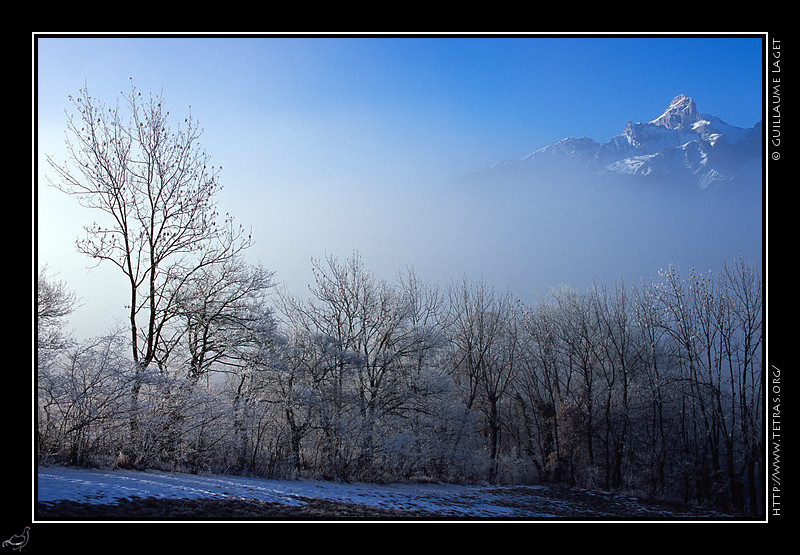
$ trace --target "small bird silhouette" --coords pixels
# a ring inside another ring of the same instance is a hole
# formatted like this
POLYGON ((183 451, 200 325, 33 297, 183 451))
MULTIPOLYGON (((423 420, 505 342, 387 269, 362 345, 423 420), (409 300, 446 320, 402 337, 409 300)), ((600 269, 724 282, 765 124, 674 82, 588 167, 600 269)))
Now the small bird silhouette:
POLYGON ((11 547, 15 550, 20 551, 27 543, 29 539, 29 533, 30 527, 26 526, 22 534, 13 536, 2 543, 3 547, 11 547))

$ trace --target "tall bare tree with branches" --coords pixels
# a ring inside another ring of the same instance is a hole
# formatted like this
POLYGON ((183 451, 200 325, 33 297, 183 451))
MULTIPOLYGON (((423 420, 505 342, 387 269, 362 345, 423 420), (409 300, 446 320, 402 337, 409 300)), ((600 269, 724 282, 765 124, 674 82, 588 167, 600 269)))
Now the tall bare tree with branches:
POLYGON ((132 401, 135 405, 144 375, 155 366, 163 371, 167 357, 184 329, 177 325, 177 301, 188 282, 207 268, 228 263, 250 245, 250 235, 228 215, 220 218, 215 207, 215 196, 220 189, 219 168, 211 165, 210 157, 198 142, 203 132, 189 110, 181 125, 171 128, 162 95, 142 95, 132 83, 129 93, 120 92, 115 105, 109 106, 91 95, 86 86, 70 99, 73 109, 67 120, 67 161, 60 163, 50 156, 47 161, 55 172, 54 186, 78 199, 81 204, 102 214, 103 219, 85 227, 86 235, 77 241, 77 250, 101 263, 111 263, 125 275, 128 286, 127 320, 130 334, 131 352, 139 376, 132 388, 132 401))

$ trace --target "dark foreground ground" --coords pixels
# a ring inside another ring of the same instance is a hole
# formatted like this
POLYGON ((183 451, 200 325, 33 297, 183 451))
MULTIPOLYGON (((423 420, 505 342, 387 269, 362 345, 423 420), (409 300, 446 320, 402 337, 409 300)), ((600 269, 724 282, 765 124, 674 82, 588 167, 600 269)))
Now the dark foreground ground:
POLYGON ((386 519, 432 517, 432 512, 393 510, 319 499, 307 499, 305 505, 297 506, 258 500, 221 498, 181 499, 133 498, 124 499, 112 504, 98 504, 64 501, 37 504, 36 515, 39 520, 193 520, 212 519, 235 520, 270 520, 367 519, 371 518, 386 519))
MULTIPOLYGON (((87 521, 104 520, 108 521, 195 520, 470 520, 465 517, 456 517, 420 510, 389 509, 322 499, 304 499, 305 504, 300 506, 250 499, 228 498, 178 499, 148 498, 131 498, 108 504, 99 504, 64 501, 37 504, 36 519, 40 521, 87 521)), ((504 505, 520 510, 518 514, 527 515, 516 519, 530 520, 742 520, 735 517, 697 508, 680 507, 632 500, 619 495, 569 490, 554 490, 538 491, 536 498, 530 497, 528 490, 520 489, 518 498, 507 498, 504 505), (547 515, 543 517, 530 516, 536 509, 536 504, 541 504, 547 515)))

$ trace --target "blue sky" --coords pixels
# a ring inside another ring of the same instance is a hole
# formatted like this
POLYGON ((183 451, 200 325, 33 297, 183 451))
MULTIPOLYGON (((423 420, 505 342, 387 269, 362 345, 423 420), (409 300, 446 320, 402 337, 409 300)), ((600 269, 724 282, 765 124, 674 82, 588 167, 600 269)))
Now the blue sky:
MULTIPOLYGON (((62 157, 67 98, 86 83, 93 94, 109 102, 133 80, 140 91, 162 91, 172 114, 184 114, 189 105, 205 130, 202 141, 215 163, 223 165, 220 207, 252 230, 257 243, 251 254, 292 287, 303 288, 310 275, 310 259, 332 254, 344 257, 359 248, 367 266, 391 279, 407 265, 415 267, 424 279, 439 281, 503 264, 490 243, 482 244, 495 258, 482 261, 480 231, 469 226, 457 230, 459 204, 442 206, 426 195, 454 176, 479 170, 506 159, 517 158, 568 136, 588 136, 602 143, 622 131, 627 121, 649 121, 661 114, 675 95, 683 93, 695 99, 699 110, 713 114, 735 126, 750 127, 763 117, 761 37, 545 37, 312 37, 218 37, 42 38, 36 40, 35 91, 38 155, 38 262, 70 285, 84 301, 83 312, 104 325, 115 313, 116 301, 100 303, 93 298, 99 284, 117 284, 112 269, 86 269, 90 262, 74 254, 73 244, 90 216, 69 198, 46 187, 44 153, 62 157), (472 253, 472 260, 464 263, 458 252, 472 253)), ((498 279, 499 288, 542 290, 532 279, 498 279)), ((509 275, 530 275, 508 255, 509 275)))

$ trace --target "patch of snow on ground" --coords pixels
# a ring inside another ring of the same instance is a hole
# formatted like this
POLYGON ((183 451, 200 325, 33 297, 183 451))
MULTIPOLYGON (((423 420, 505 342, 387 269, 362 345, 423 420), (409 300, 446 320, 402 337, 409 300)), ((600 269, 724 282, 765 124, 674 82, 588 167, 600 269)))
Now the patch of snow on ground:
MULTIPOLYGON (((37 478, 37 500, 44 503, 62 500, 103 504, 115 502, 122 498, 142 497, 173 498, 199 498, 206 497, 251 499, 295 505, 304 504, 303 498, 318 498, 376 507, 412 510, 423 510, 458 516, 515 516, 515 509, 497 504, 497 493, 485 486, 468 486, 441 484, 404 484, 382 485, 351 483, 347 484, 309 480, 285 481, 235 476, 209 476, 153 471, 99 470, 56 467, 39 467, 37 478)), ((541 517, 548 514, 536 513, 541 517)))
POLYGON ((515 486, 433 484, 391 484, 341 483, 313 480, 278 480, 226 475, 200 475, 154 471, 106 470, 40 466, 37 470, 36 491, 38 502, 46 504, 65 500, 79 503, 114 504, 123 499, 142 498, 177 499, 244 499, 298 506, 305 504, 307 499, 318 499, 379 508, 434 513, 446 518, 528 518, 653 519, 726 517, 714 512, 688 507, 680 508, 652 503, 610 492, 596 492, 577 490, 560 490, 537 485, 515 486))

